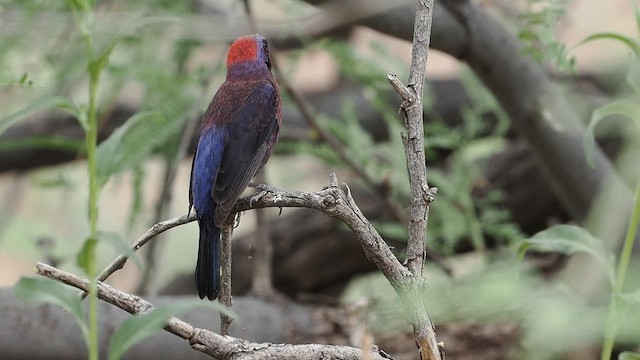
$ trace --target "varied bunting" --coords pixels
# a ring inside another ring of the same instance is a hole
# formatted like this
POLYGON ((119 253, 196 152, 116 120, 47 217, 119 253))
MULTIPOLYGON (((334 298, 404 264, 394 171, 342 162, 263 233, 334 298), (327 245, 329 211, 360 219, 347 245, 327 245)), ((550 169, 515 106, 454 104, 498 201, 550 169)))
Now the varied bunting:
POLYGON ((226 80, 220 87, 208 107, 203 117, 200 137, 192 164, 189 201, 195 210, 200 231, 198 256, 195 274, 196 287, 200 298, 216 299, 219 293, 221 273, 220 254, 220 229, 230 213, 236 201, 252 179, 268 160, 278 140, 279 128, 281 124, 281 100, 279 86, 272 75, 267 40, 258 34, 241 37, 234 41, 228 51, 226 80))

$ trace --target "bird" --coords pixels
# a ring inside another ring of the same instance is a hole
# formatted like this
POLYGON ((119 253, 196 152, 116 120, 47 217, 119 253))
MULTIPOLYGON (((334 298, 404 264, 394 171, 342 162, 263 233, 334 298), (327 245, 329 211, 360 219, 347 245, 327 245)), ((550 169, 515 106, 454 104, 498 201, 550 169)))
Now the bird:
POLYGON ((267 39, 258 34, 238 37, 228 49, 226 78, 212 99, 202 118, 201 131, 192 165, 189 194, 189 212, 194 208, 199 228, 199 244, 195 275, 195 281, 198 294, 201 299, 215 300, 219 295, 221 274, 220 249, 220 230, 238 198, 253 178, 263 167, 271 155, 278 140, 282 117, 280 88, 271 71, 271 64, 267 39))

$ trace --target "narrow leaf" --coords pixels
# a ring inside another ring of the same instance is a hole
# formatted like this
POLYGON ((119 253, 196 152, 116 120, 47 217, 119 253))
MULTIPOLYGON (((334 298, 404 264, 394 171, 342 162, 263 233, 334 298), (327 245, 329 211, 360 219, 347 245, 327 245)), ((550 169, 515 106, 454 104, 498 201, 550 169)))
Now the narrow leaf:
POLYGON ((614 276, 614 270, 611 263, 607 259, 607 255, 601 240, 594 237, 586 230, 580 227, 571 225, 556 225, 536 234, 522 243, 518 250, 518 259, 522 261, 527 250, 533 250, 543 252, 557 252, 562 254, 569 255, 579 252, 584 252, 593 256, 602 266, 605 270, 612 284, 614 276))
POLYGON ((627 46, 635 55, 635 56, 640 57, 640 44, 633 39, 624 35, 616 33, 608 32, 602 32, 600 33, 596 33, 589 36, 577 44, 576 47, 592 41, 605 39, 610 40, 618 41, 627 46))
POLYGON ((635 352, 632 352, 626 351, 619 354, 618 360, 640 360, 640 354, 635 352))
POLYGON ((77 292, 53 280, 46 278, 29 278, 23 277, 13 286, 13 291, 17 298, 24 302, 36 304, 42 304, 44 303, 56 305, 61 307, 72 315, 81 328, 86 338, 87 328, 83 315, 79 296, 77 292))
POLYGON ((151 111, 144 111, 136 114, 127 120, 124 124, 114 131, 110 137, 99 145, 97 149, 97 169, 98 181, 100 185, 106 183, 110 176, 136 164, 153 150, 155 143, 152 139, 145 138, 153 136, 153 128, 164 126, 163 122, 159 113, 151 111))
POLYGON ((628 84, 629 84, 638 95, 640 95, 640 62, 638 57, 631 56, 628 70, 626 80, 628 84))
POLYGON ((233 318, 236 318, 235 314, 219 303, 217 302, 186 301, 158 307, 148 313, 130 318, 121 325, 115 332, 111 338, 109 349, 109 359, 114 360, 118 359, 124 355, 124 353, 134 345, 151 336, 161 331, 170 317, 184 312, 197 307, 211 307, 228 315, 233 318))
POLYGON ((87 238, 83 244, 82 248, 76 257, 76 262, 78 266, 84 270, 87 275, 89 272, 89 263, 90 261, 89 254, 93 253, 93 249, 97 246, 97 240, 93 238, 87 238))
POLYGON ((595 134, 595 128, 601 120, 609 116, 614 115, 625 116, 635 121, 640 129, 640 117, 638 117, 639 108, 637 104, 627 100, 618 100, 597 109, 593 112, 586 131, 584 139, 584 147, 588 163, 592 166, 594 166, 594 162, 595 134))
POLYGON ((505 149, 507 144, 506 139, 501 137, 483 137, 485 138, 475 139, 468 142, 468 143, 458 150, 460 158, 464 160, 465 162, 470 163, 478 160, 485 159, 505 149))
POLYGON ((70 139, 59 136, 44 136, 40 137, 31 137, 20 139, 3 139, 2 143, 0 143, 0 151, 13 151, 18 149, 29 148, 54 149, 64 151, 71 151, 79 153, 84 152, 85 146, 85 142, 80 140, 70 139))
POLYGON ((36 100, 24 108, 0 120, 0 134, 1 134, 18 121, 34 113, 45 110, 54 109, 60 109, 68 112, 77 117, 79 117, 79 111, 76 105, 67 98, 62 97, 46 96, 48 97, 43 97, 36 100))

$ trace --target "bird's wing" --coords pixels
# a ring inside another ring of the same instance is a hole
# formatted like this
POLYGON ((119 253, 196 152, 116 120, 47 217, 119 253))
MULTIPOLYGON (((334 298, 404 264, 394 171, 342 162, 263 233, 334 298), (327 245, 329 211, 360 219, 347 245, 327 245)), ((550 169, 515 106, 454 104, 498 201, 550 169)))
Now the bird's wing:
POLYGON ((278 114, 277 109, 278 95, 276 90, 270 82, 266 81, 257 85, 243 100, 244 102, 234 109, 233 113, 228 114, 229 120, 224 123, 227 139, 211 196, 216 204, 214 222, 220 227, 231 211, 237 199, 247 186, 262 164, 269 147, 276 144, 269 144, 269 140, 273 139, 274 132, 279 131, 277 118, 278 114))
POLYGON ((197 152, 197 145, 196 147, 192 161, 189 186, 189 205, 188 209, 187 216, 189 215, 193 206, 193 175, 195 163, 197 152))
POLYGON ((199 217, 208 216, 212 216, 215 209, 215 204, 211 197, 211 192, 213 188, 225 145, 226 133, 224 128, 216 127, 207 127, 203 129, 198 142, 192 165, 189 195, 190 208, 194 207, 199 217))

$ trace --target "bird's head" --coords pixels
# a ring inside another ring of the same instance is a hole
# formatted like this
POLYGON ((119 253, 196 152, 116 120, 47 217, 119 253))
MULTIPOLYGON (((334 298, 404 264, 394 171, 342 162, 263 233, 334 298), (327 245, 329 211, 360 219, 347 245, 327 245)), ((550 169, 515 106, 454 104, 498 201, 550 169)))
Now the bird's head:
POLYGON ((243 36, 235 40, 229 48, 227 59, 227 63, 228 73, 236 72, 243 73, 258 72, 266 70, 270 72, 271 64, 267 40, 259 34, 243 36))

